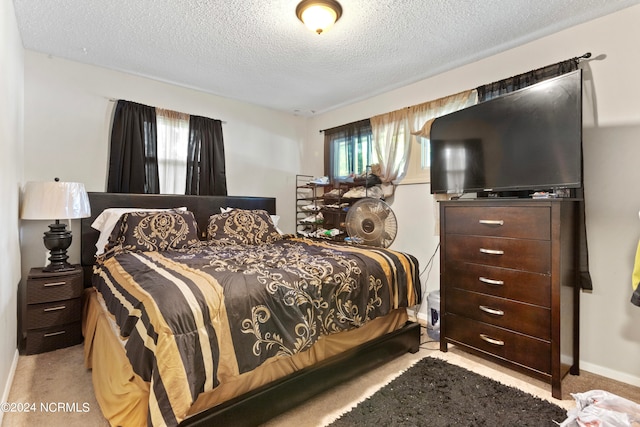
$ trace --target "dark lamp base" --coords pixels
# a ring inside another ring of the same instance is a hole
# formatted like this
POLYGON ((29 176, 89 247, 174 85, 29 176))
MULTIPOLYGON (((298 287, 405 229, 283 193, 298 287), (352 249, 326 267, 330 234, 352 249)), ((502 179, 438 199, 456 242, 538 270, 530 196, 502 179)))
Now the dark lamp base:
POLYGON ((51 263, 46 266, 41 270, 44 272, 59 272, 70 271, 75 270, 76 267, 71 264, 67 262, 62 262, 64 263, 51 263))
POLYGON ((66 229, 66 224, 60 224, 58 219, 56 223, 49 225, 50 230, 44 233, 43 241, 46 248, 50 250, 50 256, 49 258, 50 264, 45 267, 42 271, 49 272, 55 272, 73 270, 73 266, 67 262, 67 250, 71 244, 72 239, 71 232, 66 229))

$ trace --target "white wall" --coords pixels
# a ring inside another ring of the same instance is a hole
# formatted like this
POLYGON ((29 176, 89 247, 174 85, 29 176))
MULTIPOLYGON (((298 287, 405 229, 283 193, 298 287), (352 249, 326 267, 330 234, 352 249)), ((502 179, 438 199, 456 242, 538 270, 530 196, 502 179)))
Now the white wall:
MULTIPOLYGON (((640 234, 640 194, 636 188, 640 178, 640 169, 637 165, 640 158, 640 85, 637 78, 640 60, 637 42, 640 38, 640 6, 634 6, 496 55, 350 106, 318 116, 311 120, 307 132, 308 143, 302 169, 321 175, 323 137, 317 131, 455 93, 592 51, 593 59, 586 64, 585 77, 584 159, 587 227, 594 292, 581 294, 581 368, 599 374, 640 386, 640 309, 630 304, 633 259, 640 234)), ((393 245, 396 249, 409 251, 419 258, 421 268, 425 268, 439 240, 434 234, 434 203, 427 184, 399 186, 391 204, 399 220, 399 234, 393 245)), ((429 292, 439 288, 439 253, 428 279, 426 271, 421 277, 429 292)))
MULTIPOLYGON (((20 259, 18 225, 19 191, 22 178, 23 146, 23 75, 24 63, 22 43, 17 27, 12 0, 0 0, 0 101, 0 166, 0 223, 2 227, 0 234, 0 324, 0 388, 0 402, 6 402, 9 390, 11 378, 17 359, 16 343, 17 317, 17 291, 20 278, 20 259)), ((3 415, 0 411, 0 425, 3 415)))
MULTIPOLYGON (((128 74, 53 57, 31 51, 25 51, 25 145, 24 180, 50 180, 59 176, 62 180, 83 182, 88 191, 104 191, 106 187, 110 127, 114 104, 113 99, 124 99, 140 103, 223 120, 228 191, 229 195, 277 197, 277 212, 281 217, 283 232, 294 232, 295 175, 300 169, 300 154, 304 136, 305 120, 299 117, 128 74)), ((24 238, 22 243, 23 275, 30 267, 43 265, 45 257, 41 238, 48 225, 48 221, 22 221, 21 228, 24 238)), ((79 239, 75 238, 69 253, 71 262, 79 261, 79 239)), ((73 220, 72 230, 79 228, 79 222, 73 220)))

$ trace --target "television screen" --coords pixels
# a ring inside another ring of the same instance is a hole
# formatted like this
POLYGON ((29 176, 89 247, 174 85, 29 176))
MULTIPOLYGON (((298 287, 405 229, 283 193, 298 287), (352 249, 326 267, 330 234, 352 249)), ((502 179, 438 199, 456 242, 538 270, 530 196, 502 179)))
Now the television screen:
POLYGON ((431 193, 500 192, 529 190, 534 191, 552 191, 562 188, 579 188, 582 184, 582 81, 581 70, 577 70, 492 99, 435 119, 431 129, 431 193))

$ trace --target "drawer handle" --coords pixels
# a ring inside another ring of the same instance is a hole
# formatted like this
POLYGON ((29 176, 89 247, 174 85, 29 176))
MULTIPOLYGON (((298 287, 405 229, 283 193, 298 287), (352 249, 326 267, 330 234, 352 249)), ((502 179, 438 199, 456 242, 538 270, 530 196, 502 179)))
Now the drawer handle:
POLYGON ((487 284, 494 285, 504 285, 504 281, 500 280, 496 280, 483 277, 479 277, 479 281, 480 281, 487 284))
POLYGON ((480 334, 480 338, 489 343, 492 344, 500 346, 504 346, 504 341, 492 338, 484 334, 480 334))
POLYGON ((42 286, 46 287, 61 286, 66 284, 66 282, 62 281, 64 282, 58 282, 46 283, 42 286))
POLYGON ((491 308, 486 306, 481 305, 480 304, 479 309, 485 312, 493 315, 502 316, 504 315, 504 311, 496 309, 491 308))
POLYGON ((66 309, 66 306, 62 305, 62 306, 51 307, 43 309, 44 312, 49 312, 62 310, 66 309))
POLYGON ((481 253, 493 255, 503 255, 505 251, 501 250, 497 250, 482 248, 478 249, 481 253))
POLYGON ((45 337, 50 337, 59 335, 64 334, 67 332, 63 330, 61 331, 53 332, 49 333, 45 333, 44 336, 45 337))
POLYGON ((479 222, 480 224, 487 225, 496 225, 500 226, 504 225, 504 220, 486 220, 480 219, 479 222))

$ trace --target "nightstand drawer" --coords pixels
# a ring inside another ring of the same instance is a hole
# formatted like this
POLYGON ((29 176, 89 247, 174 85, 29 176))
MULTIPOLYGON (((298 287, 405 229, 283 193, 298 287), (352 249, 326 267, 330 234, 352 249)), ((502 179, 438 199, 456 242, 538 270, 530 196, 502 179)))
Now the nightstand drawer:
POLYGON ((71 323, 81 320, 82 312, 81 298, 75 298, 73 299, 65 300, 39 304, 31 304, 27 306, 27 329, 35 329, 71 323))
POLYGON ((446 322, 446 337, 454 342, 469 346, 511 362, 522 365, 546 374, 551 374, 551 344, 547 341, 540 340, 481 322, 447 313, 446 322))
POLYGON ((551 258, 550 241, 475 236, 453 235, 447 235, 446 257, 447 261, 452 262, 460 261, 546 274, 550 274, 551 258))
POLYGON ((27 304, 32 304, 71 299, 80 297, 83 289, 82 276, 81 271, 77 273, 47 273, 31 274, 27 282, 27 304))
POLYGON ((74 323, 46 328, 27 331, 26 350, 26 355, 41 353, 78 344, 82 342, 82 338, 81 322, 74 323))
POLYGON ((550 240, 550 209, 546 207, 529 207, 525 208, 517 207, 494 206, 470 207, 459 206, 455 207, 447 207, 446 216, 446 233, 515 238, 526 239, 550 240))
POLYGON ((446 305, 445 309, 447 313, 452 313, 479 321, 536 337, 545 340, 550 340, 550 309, 497 297, 456 289, 448 289, 447 294, 446 305))
POLYGON ((545 307, 551 307, 551 279, 550 275, 491 266, 460 262, 447 262, 445 266, 446 274, 443 279, 444 287, 452 287, 514 300, 545 307))

